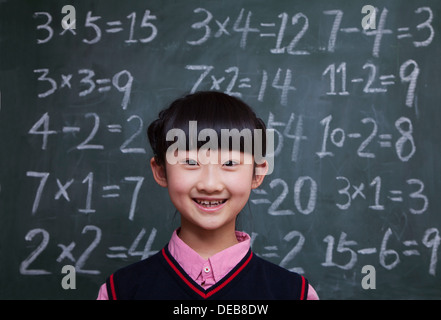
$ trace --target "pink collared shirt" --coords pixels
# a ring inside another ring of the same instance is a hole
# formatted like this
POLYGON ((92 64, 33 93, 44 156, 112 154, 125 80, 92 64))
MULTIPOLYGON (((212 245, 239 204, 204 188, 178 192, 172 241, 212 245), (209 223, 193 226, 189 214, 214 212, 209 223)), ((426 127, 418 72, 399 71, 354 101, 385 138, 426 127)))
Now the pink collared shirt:
MULTIPOLYGON (((182 241, 177 234, 175 229, 168 245, 169 252, 187 274, 203 288, 207 289, 216 283, 226 275, 239 263, 249 250, 250 246, 250 236, 244 232, 236 231, 236 236, 238 243, 214 255, 207 259, 202 258, 199 254, 182 241)), ((97 300, 109 300, 105 283, 100 288, 97 300)), ((319 300, 318 296, 313 287, 309 284, 307 300, 319 300)))

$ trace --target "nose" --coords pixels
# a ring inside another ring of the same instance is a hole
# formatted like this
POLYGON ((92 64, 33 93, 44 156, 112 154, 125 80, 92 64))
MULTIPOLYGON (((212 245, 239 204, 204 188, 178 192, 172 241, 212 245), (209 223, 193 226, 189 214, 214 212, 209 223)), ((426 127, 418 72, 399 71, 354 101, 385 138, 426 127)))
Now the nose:
POLYGON ((202 170, 198 181, 195 187, 201 192, 210 193, 215 193, 223 191, 224 186, 219 169, 215 166, 210 164, 203 166, 203 170, 202 170))

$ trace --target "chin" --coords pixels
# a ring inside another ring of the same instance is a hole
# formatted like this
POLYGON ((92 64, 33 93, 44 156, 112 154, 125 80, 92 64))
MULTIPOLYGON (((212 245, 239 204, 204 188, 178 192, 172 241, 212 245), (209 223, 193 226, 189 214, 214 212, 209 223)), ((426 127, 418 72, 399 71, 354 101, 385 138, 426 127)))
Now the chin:
MULTIPOLYGON (((198 227, 207 231, 213 231, 217 230, 222 229, 231 225, 231 221, 222 221, 216 220, 218 221, 197 221, 196 224, 198 227)), ((234 220, 233 220, 234 222, 236 221, 234 220)))
POLYGON ((215 223, 211 223, 209 224, 198 224, 198 226, 202 229, 206 230, 207 231, 214 231, 222 228, 226 226, 223 224, 215 223))

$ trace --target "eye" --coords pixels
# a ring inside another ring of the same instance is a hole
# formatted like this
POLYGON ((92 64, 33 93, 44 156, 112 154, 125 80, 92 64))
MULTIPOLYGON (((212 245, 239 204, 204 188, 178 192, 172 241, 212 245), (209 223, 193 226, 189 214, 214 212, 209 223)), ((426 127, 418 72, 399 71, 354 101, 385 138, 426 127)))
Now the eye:
POLYGON ((226 161, 223 165, 227 167, 233 167, 239 164, 237 163, 239 162, 237 162, 233 160, 230 160, 226 161))
POLYGON ((185 162, 186 165, 192 166, 196 166, 198 165, 197 161, 196 161, 192 159, 186 159, 185 162))

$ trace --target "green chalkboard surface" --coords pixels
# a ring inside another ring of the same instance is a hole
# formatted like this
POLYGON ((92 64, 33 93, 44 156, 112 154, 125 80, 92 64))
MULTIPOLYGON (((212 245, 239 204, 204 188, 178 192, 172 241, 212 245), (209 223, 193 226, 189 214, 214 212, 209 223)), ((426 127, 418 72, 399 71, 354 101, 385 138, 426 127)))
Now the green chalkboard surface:
POLYGON ((441 1, 429 0, 340 1, 336 0, 285 1, 242 0, 210 1, 44 1, 2 0, 0 6, 0 299, 95 299, 101 284, 114 270, 152 255, 165 245, 180 221, 165 189, 154 183, 148 162, 152 155, 145 132, 150 122, 175 98, 200 90, 218 90, 244 99, 275 132, 275 168, 259 189, 254 190, 238 221, 238 228, 251 234, 254 253, 286 268, 306 275, 321 299, 441 299, 441 126, 441 1), (75 289, 63 289, 64 265, 74 265, 76 273, 75 289))

